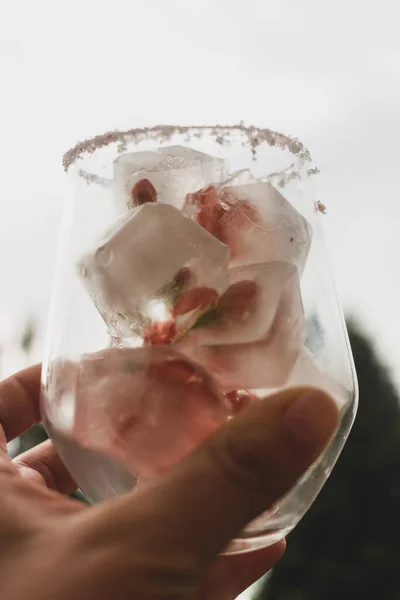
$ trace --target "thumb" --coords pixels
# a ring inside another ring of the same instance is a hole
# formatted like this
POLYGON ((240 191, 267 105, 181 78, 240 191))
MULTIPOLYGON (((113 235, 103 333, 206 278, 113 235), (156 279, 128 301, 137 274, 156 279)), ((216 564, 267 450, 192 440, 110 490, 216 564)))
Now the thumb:
POLYGON ((181 565, 192 572, 199 572, 213 560, 241 530, 248 523, 270 507, 295 484, 298 479, 313 462, 328 443, 339 422, 339 414, 334 400, 324 393, 310 388, 299 388, 284 391, 250 406, 215 433, 199 448, 150 488, 121 498, 102 507, 103 514, 102 523, 107 523, 107 539, 113 538, 124 545, 126 553, 136 554, 139 548, 141 556, 150 556, 162 564, 181 565))

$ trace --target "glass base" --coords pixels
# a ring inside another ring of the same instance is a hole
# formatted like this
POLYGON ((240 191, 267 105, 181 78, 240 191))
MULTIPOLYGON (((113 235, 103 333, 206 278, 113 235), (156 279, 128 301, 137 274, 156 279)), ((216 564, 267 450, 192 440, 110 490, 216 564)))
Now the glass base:
POLYGON ((229 555, 242 554, 248 552, 252 552, 256 550, 271 546, 283 539, 288 535, 293 528, 295 524, 293 526, 278 530, 274 529, 266 532, 260 535, 252 537, 240 537, 233 540, 230 543, 223 553, 225 555, 229 555))

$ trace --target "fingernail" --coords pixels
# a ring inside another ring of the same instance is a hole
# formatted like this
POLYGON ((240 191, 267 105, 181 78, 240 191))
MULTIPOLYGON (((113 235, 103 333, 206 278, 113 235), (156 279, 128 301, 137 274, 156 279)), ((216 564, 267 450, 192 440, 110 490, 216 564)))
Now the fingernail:
POLYGON ((339 412, 336 404, 332 398, 325 393, 317 391, 313 392, 309 391, 299 395, 287 408, 283 416, 284 426, 299 442, 305 445, 316 447, 328 442, 337 427, 339 420, 339 412))

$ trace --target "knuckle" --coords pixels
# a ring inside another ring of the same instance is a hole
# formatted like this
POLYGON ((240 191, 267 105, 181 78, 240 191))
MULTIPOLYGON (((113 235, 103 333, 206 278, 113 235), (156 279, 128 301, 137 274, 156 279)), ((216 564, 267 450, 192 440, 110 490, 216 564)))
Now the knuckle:
POLYGON ((28 463, 28 461, 18 460, 18 458, 15 462, 21 474, 33 478, 50 489, 57 489, 57 483, 55 478, 51 470, 48 466, 44 461, 36 460, 34 465, 28 463))

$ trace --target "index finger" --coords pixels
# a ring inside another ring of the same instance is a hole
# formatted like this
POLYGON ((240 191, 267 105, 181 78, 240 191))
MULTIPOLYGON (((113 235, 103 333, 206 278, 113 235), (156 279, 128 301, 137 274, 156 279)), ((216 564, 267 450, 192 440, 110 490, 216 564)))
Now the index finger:
POLYGON ((37 364, 21 371, 0 382, 0 427, 3 429, 7 443, 27 431, 41 420, 39 402, 40 394, 41 364, 37 364))

